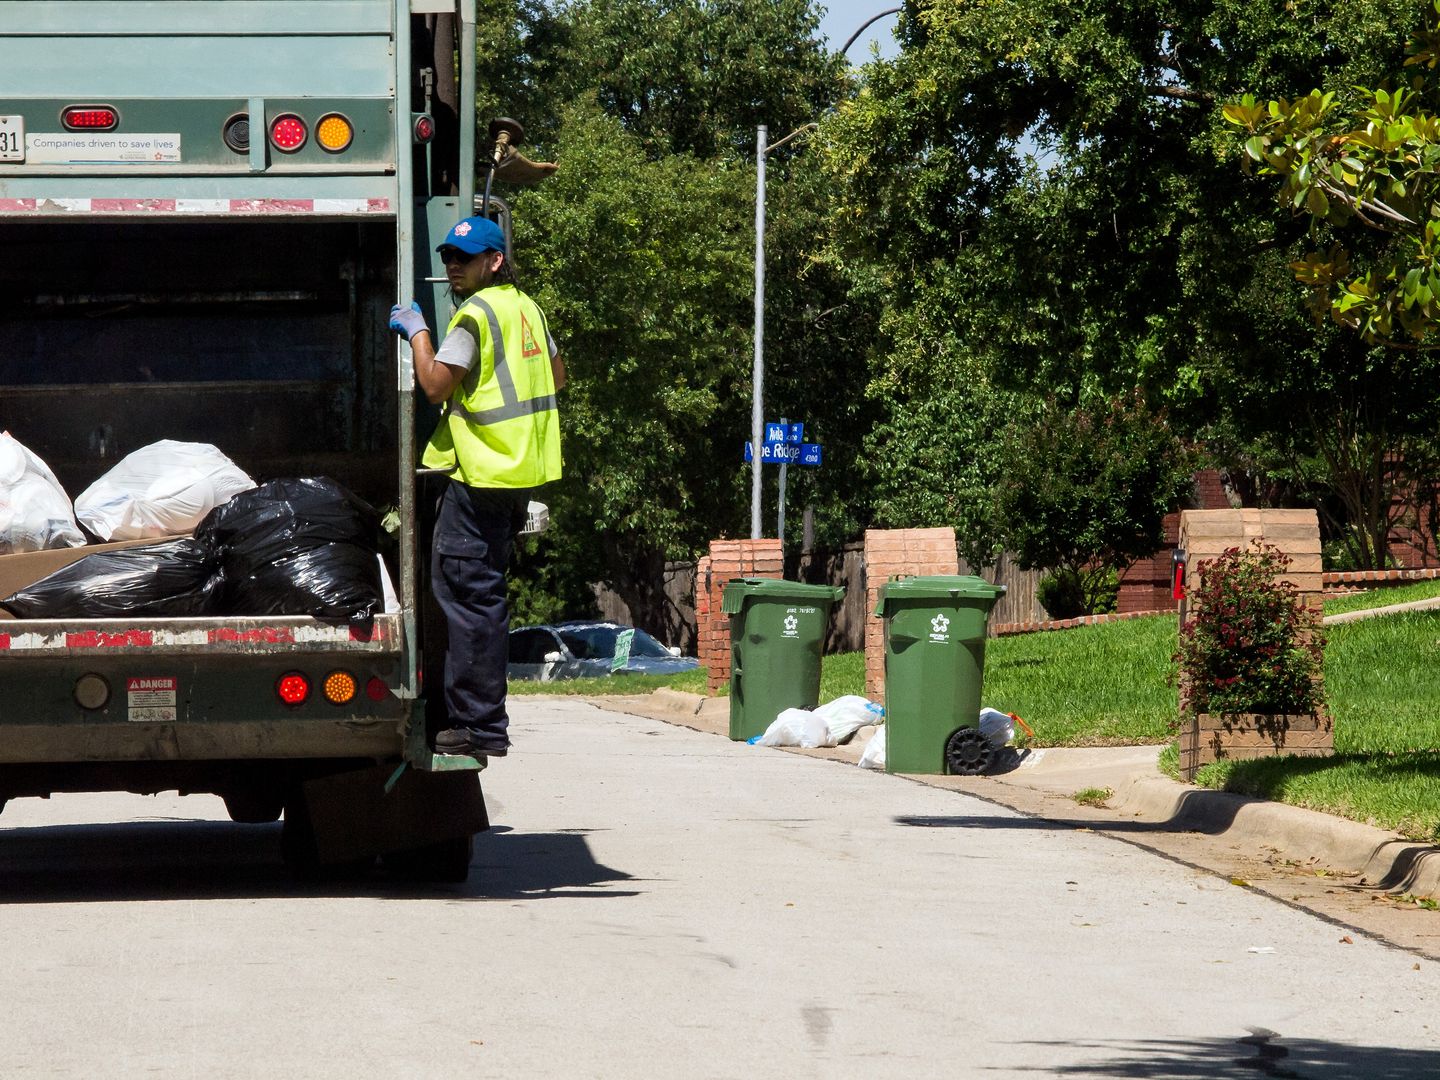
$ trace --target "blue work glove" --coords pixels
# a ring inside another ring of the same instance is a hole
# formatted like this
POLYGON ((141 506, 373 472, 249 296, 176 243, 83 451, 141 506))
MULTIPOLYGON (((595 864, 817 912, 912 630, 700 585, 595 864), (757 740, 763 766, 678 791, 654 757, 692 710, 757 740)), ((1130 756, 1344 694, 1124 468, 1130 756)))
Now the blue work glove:
POLYGON ((389 328, 405 337, 408 342, 414 335, 422 331, 428 331, 428 327, 418 305, 413 302, 408 307, 398 304, 391 308, 389 328))

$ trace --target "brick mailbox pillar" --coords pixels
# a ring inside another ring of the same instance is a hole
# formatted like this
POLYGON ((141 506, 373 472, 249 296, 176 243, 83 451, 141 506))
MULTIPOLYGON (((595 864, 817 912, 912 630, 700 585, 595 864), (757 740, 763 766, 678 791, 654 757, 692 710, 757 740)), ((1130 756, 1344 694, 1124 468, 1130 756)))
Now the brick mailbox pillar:
POLYGON ((780 539, 715 540, 711 542, 709 554, 698 561, 695 588, 698 657, 708 670, 707 692, 712 695, 729 680, 731 659, 729 617, 722 613, 722 596, 725 583, 738 578, 781 578, 783 574, 783 553, 780 539))
MULTIPOLYGON (((1279 579, 1295 585, 1303 602, 1317 610, 1321 604, 1323 584, 1318 518, 1314 510, 1231 509, 1183 511, 1180 519, 1179 546, 1186 554, 1185 594, 1190 594, 1200 583, 1199 563, 1216 559, 1228 548, 1247 550, 1260 543, 1276 547, 1292 560, 1287 574, 1279 579)), ((1242 715, 1182 717, 1180 744, 1180 776, 1190 781, 1199 767, 1220 759, 1247 759, 1283 755, 1325 756, 1333 753, 1333 726, 1329 715, 1323 712, 1311 716, 1242 715)), ((1187 605, 1183 600, 1180 609, 1181 624, 1187 617, 1187 605)))
POLYGON ((866 530, 864 538, 864 558, 866 589, 865 632, 866 695, 878 701, 884 698, 884 621, 873 614, 878 603, 881 587, 893 577, 899 575, 954 575, 960 573, 954 528, 940 528, 889 530, 866 530))

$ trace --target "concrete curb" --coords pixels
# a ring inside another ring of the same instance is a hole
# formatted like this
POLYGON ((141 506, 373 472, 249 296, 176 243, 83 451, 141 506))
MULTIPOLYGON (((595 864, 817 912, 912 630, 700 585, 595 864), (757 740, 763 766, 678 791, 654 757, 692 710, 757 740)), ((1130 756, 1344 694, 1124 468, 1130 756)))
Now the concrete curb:
POLYGON ((1147 820, 1163 821, 1167 826, 1267 845, 1298 859, 1313 860, 1340 872, 1360 875, 1360 883, 1391 891, 1427 895, 1440 892, 1440 847, 1406 840, 1391 832, 1318 811, 1182 784, 1161 776, 1136 775, 1121 787, 1110 804, 1113 809, 1147 820))
POLYGON ((1413 611, 1420 611, 1440 608, 1440 596, 1381 607, 1363 609, 1326 616, 1321 620, 1326 626, 1413 611))
MULTIPOLYGON (((1116 792, 1106 806, 1111 812, 1178 832, 1196 832, 1272 848, 1297 861, 1314 862, 1340 873, 1360 876, 1359 883, 1390 892, 1427 896, 1440 894, 1440 846, 1407 840, 1392 832, 1322 812, 1180 783, 1153 771, 1158 748, 1117 747, 1113 748, 1050 748, 1028 755, 1017 769, 987 777, 961 778, 906 774, 905 778, 957 791, 955 780, 992 780, 998 785, 1069 795, 1088 786, 1109 787, 1116 792)), ((591 699, 594 704, 659 719, 722 736, 728 735, 729 700, 661 688, 644 697, 591 699)), ((872 731, 863 728, 846 745, 820 749, 782 748, 789 752, 856 764, 872 731)))

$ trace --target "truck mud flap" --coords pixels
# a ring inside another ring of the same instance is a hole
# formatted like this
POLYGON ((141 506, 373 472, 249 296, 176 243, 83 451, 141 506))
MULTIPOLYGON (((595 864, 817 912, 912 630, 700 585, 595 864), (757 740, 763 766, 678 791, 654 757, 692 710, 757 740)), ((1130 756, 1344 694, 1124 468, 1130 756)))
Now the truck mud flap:
POLYGON ((318 862, 327 865, 416 848, 436 842, 467 837, 490 827, 477 771, 426 772, 405 768, 387 792, 386 785, 397 772, 394 763, 331 775, 304 782, 297 793, 304 806, 287 806, 286 815, 307 814, 318 862))

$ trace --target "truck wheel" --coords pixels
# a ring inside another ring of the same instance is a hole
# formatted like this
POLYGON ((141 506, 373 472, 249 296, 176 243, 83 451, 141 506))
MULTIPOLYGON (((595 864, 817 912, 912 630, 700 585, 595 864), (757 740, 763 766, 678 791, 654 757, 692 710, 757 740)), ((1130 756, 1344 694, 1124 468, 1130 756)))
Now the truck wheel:
POLYGON ((333 863, 320 862, 312 820, 302 796, 286 802, 281 837, 281 853, 286 868, 295 879, 305 881, 326 881, 351 880, 366 876, 374 862, 374 855, 333 863))
POLYGON ((468 880, 473 853, 473 835, 440 841, 414 848, 388 853, 381 857, 385 867, 403 881, 459 883, 468 880))
POLYGON ((271 823, 279 820, 284 809, 284 799, 282 793, 262 790, 249 790, 226 793, 222 796, 228 815, 232 821, 239 823, 271 823))

